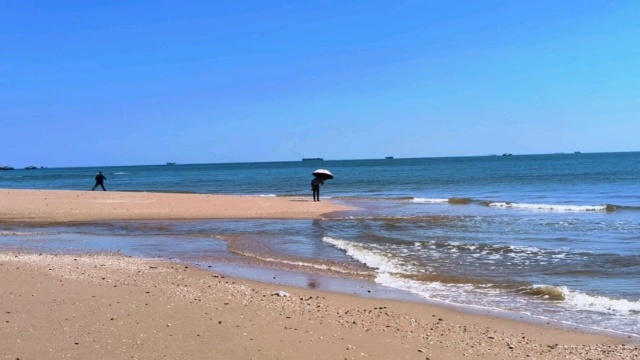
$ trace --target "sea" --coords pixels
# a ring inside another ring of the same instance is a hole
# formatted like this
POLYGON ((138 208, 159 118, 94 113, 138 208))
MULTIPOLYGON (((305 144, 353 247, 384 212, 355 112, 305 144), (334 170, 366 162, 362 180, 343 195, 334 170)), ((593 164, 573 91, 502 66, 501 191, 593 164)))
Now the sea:
POLYGON ((107 191, 192 193, 282 197, 311 201, 311 173, 318 168, 328 169, 335 176, 321 187, 321 199, 355 207, 357 210, 326 214, 322 219, 294 220, 129 221, 63 224, 30 224, 0 223, 0 250, 57 253, 117 253, 129 256, 159 258, 191 264, 232 276, 271 282, 372 296, 421 301, 615 335, 640 340, 640 152, 617 153, 566 153, 533 155, 293 161, 281 162, 82 167, 0 171, 0 188, 17 189, 91 190, 97 171, 104 171, 107 191))

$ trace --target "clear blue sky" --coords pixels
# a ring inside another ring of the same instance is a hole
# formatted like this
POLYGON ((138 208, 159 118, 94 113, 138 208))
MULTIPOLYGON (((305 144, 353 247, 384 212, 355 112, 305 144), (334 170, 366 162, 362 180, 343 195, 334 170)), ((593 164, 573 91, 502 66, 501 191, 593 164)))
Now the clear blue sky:
POLYGON ((201 163, 299 160, 303 157, 322 157, 326 159, 358 159, 394 157, 422 157, 569 152, 639 151, 640 143, 640 2, 607 0, 577 1, 238 1, 54 1, 0 0, 0 166, 93 166, 178 163, 201 163))

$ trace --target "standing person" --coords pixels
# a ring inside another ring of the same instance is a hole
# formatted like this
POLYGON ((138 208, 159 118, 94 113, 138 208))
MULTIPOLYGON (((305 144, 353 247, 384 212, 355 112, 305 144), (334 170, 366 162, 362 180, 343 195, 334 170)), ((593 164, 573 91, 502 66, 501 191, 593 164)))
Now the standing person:
POLYGON ((324 184, 324 180, 321 178, 316 176, 311 182, 311 186, 313 195, 313 201, 320 201, 320 186, 324 184))
POLYGON ((108 179, 103 175, 103 174, 100 170, 96 176, 95 175, 95 180, 96 182, 93 188, 92 187, 92 191, 96 189, 95 188, 99 186, 102 187, 103 191, 107 191, 106 190, 104 186, 104 180, 108 179))

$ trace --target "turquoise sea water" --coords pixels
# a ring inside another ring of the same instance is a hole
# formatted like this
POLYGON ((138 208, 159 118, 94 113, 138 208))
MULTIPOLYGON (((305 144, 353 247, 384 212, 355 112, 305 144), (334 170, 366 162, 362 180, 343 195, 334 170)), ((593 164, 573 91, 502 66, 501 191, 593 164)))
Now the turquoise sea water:
POLYGON ((336 176, 322 187, 322 198, 356 206, 361 210, 336 214, 325 220, 264 220, 97 223, 59 226, 0 224, 0 249, 36 249, 40 251, 116 251, 137 256, 156 256, 201 264, 260 262, 267 266, 285 266, 296 271, 317 270, 331 276, 370 274, 381 287, 403 291, 424 299, 480 309, 496 309, 581 327, 614 332, 637 338, 640 333, 640 152, 626 153, 568 154, 292 162, 141 166, 0 171, 0 188, 62 189, 89 190, 93 185, 93 177, 99 169, 107 175, 107 190, 210 193, 311 198, 309 183, 313 169, 327 168, 336 176))

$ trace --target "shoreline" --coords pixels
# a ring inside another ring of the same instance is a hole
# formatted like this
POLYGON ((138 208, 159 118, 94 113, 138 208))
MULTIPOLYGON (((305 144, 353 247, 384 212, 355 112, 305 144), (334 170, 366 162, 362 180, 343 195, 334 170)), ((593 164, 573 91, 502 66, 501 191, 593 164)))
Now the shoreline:
POLYGON ((576 359, 633 359, 640 355, 640 348, 618 338, 500 318, 490 315, 468 313, 445 307, 394 300, 384 300, 228 278, 200 268, 159 260, 107 255, 59 255, 0 252, 1 305, 0 346, 4 358, 29 358, 60 357, 105 359, 120 358, 203 358, 217 357, 227 359, 270 358, 277 359, 317 358, 322 359, 351 358, 385 358, 442 359, 467 357, 481 359, 511 358, 576 359))
POLYGON ((530 324, 536 326, 551 327, 563 330, 617 339, 625 343, 640 345, 640 338, 632 337, 628 334, 604 329, 592 328, 575 324, 559 322, 550 318, 536 317, 522 313, 494 308, 451 303, 426 298, 404 290, 389 287, 376 283, 374 279, 365 277, 339 277, 323 273, 316 273, 311 270, 299 269, 283 269, 271 266, 239 264, 222 262, 206 268, 196 263, 190 262, 183 262, 186 264, 196 266, 208 271, 212 271, 225 276, 243 281, 257 282, 267 285, 279 285, 302 289, 310 289, 326 293, 333 293, 372 299, 396 301, 419 304, 423 304, 430 307, 449 309, 457 313, 484 316, 530 324))
MULTIPOLYGON (((461 310, 457 306, 337 293, 315 286, 300 287, 229 277, 189 264, 116 255, 60 255, 13 252, 0 249, 0 347, 4 358, 42 358, 68 355, 73 358, 202 358, 202 354, 213 352, 226 359, 268 358, 281 359, 312 358, 327 359, 359 357, 437 359, 469 357, 484 359, 508 358, 631 359, 640 357, 640 347, 624 337, 566 328, 553 324, 534 323, 493 314, 461 310), (280 290, 290 296, 278 296, 280 290)), ((280 219, 318 219, 329 213, 353 209, 326 201, 319 203, 288 198, 181 194, 30 190, 4 190, 0 191, 0 223, 61 223, 128 220, 280 219)), ((264 270, 263 275, 276 270, 264 270)))

